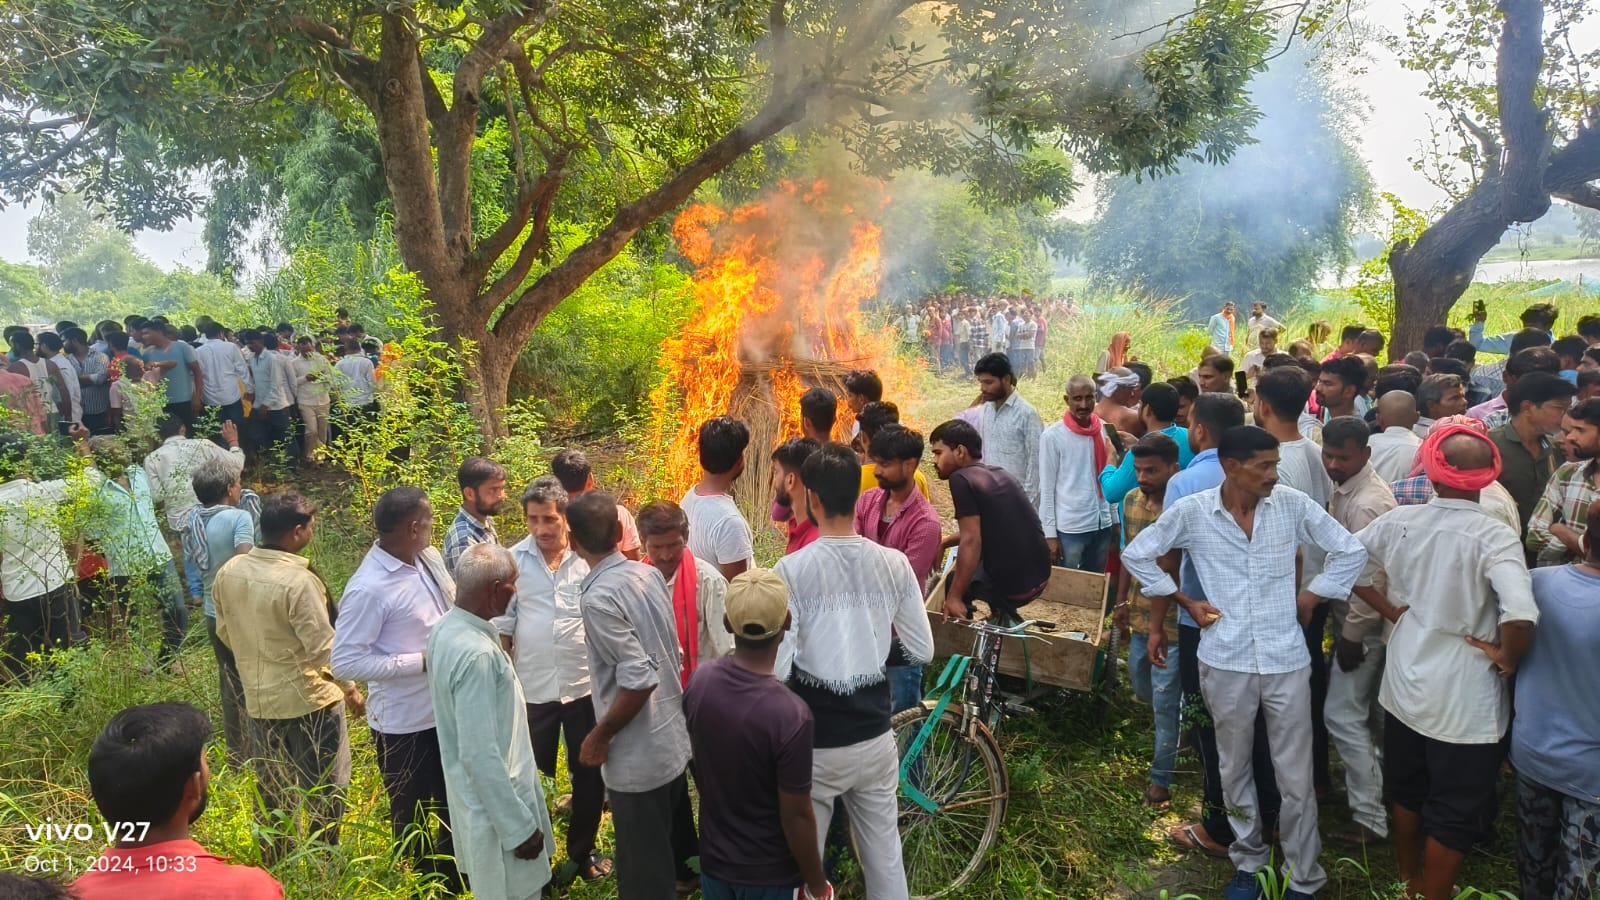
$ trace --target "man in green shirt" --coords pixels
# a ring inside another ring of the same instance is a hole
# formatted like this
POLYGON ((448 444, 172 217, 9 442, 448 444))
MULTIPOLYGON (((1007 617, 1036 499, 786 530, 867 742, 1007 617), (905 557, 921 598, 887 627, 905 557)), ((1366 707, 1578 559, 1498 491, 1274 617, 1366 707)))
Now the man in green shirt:
POLYGON ((1555 443, 1563 419, 1576 392, 1575 386, 1554 374, 1535 372, 1520 377, 1506 392, 1507 407, 1513 414, 1508 424, 1491 430, 1489 435, 1502 457, 1502 471, 1498 480, 1515 499, 1524 532, 1549 480, 1562 460, 1555 443))

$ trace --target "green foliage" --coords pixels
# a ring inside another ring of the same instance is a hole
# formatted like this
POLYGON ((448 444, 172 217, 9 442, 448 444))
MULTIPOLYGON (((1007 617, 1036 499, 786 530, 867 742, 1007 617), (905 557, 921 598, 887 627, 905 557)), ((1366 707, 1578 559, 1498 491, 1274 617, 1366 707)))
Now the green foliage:
POLYGON ((1402 241, 1414 242, 1428 226, 1430 217, 1424 212, 1407 207, 1395 194, 1383 192, 1380 201, 1389 208, 1388 226, 1383 251, 1360 265, 1356 282, 1350 292, 1373 327, 1389 334, 1394 321, 1395 303, 1393 279, 1389 264, 1392 248, 1402 241))
MULTIPOLYGON (((1448 194, 1452 201, 1458 200, 1491 169, 1498 170, 1503 140, 1500 103, 1496 81, 1496 58, 1504 20, 1498 4, 1489 0, 1458 0, 1446 3, 1421 5, 1407 15, 1404 31, 1384 39, 1404 67, 1427 75, 1421 94, 1444 110, 1431 142, 1411 161, 1415 169, 1448 194)), ((1574 38, 1583 36, 1596 7, 1585 0, 1544 0, 1543 67, 1534 89, 1534 102, 1539 106, 1558 149, 1577 134, 1593 112, 1591 73, 1600 65, 1600 48, 1575 45, 1574 38)))
MULTIPOLYGON (((347 424, 341 436, 326 447, 326 458, 350 473, 355 503, 369 509, 383 492, 400 484, 427 489, 437 511, 451 510, 460 503, 453 476, 461 458, 482 451, 482 433, 466 402, 462 355, 474 352, 469 348, 459 351, 440 340, 432 309, 416 275, 395 268, 372 289, 391 310, 386 326, 397 338, 397 358, 380 369, 378 400, 380 412, 373 420, 347 424)), ((439 515, 436 521, 441 530, 449 524, 449 516, 439 515)))
MULTIPOLYGON (((662 342, 681 328, 693 299, 689 277, 676 266, 624 252, 586 281, 568 302, 561 304, 536 330, 520 354, 512 378, 512 397, 527 397, 546 421, 580 432, 610 430, 644 412, 641 404, 656 380, 656 362, 662 342)), ((558 235, 575 243, 582 238, 577 228, 561 228, 558 235)))
POLYGON ((1084 260, 1094 282, 1140 288, 1165 296, 1187 297, 1189 316, 1210 315, 1223 301, 1267 301, 1281 311, 1288 301, 1310 290, 1325 267, 1348 265, 1354 254, 1349 234, 1369 203, 1371 184, 1363 161, 1345 137, 1350 119, 1345 101, 1329 88, 1326 74, 1302 52, 1277 62, 1277 68, 1252 86, 1252 97, 1265 116, 1255 128, 1259 142, 1242 149, 1222 167, 1192 167, 1153 181, 1125 177, 1108 182, 1101 197, 1101 212, 1089 239, 1084 260))

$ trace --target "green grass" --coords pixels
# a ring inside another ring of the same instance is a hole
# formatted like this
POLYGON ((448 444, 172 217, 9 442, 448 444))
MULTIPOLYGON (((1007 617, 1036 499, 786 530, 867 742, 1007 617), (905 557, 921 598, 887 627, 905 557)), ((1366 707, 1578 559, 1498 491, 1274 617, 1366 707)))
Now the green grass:
POLYGON ((1559 261, 1595 258, 1600 249, 1590 243, 1573 238, 1562 244, 1553 244, 1547 241, 1531 240, 1520 246, 1515 243, 1501 243, 1483 257, 1482 262, 1535 261, 1559 261))

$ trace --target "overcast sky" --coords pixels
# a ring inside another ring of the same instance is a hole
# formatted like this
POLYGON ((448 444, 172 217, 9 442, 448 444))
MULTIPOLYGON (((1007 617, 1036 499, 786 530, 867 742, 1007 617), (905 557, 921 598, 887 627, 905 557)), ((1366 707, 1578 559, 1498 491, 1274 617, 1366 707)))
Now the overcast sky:
MULTIPOLYGON (((1393 192, 1412 208, 1427 208, 1441 199, 1441 193, 1412 169, 1407 158, 1415 155, 1430 135, 1430 118, 1439 118, 1438 108, 1419 96, 1424 80, 1420 74, 1403 71, 1393 56, 1375 46, 1365 72, 1344 74, 1344 79, 1369 99, 1369 110, 1362 120, 1358 139, 1379 190, 1393 192)), ((179 265, 200 269, 205 262, 200 221, 181 221, 169 232, 144 231, 135 238, 139 251, 164 269, 179 265)), ((12 205, 0 211, 0 258, 15 261, 27 260, 26 223, 38 210, 12 205)), ((1380 1, 1367 4, 1365 19, 1377 27, 1394 32, 1403 25, 1406 8, 1427 0, 1380 1)), ((1572 36, 1579 46, 1588 47, 1600 42, 1600 17, 1572 36)), ((1092 208, 1092 191, 1084 190, 1074 206, 1085 213, 1092 208)))

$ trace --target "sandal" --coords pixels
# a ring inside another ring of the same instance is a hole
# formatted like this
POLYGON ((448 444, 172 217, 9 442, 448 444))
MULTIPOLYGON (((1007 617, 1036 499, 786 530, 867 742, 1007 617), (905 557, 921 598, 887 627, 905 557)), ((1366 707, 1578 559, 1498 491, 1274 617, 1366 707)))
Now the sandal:
POLYGON ((603 857, 597 852, 592 852, 583 866, 579 875, 585 882, 592 882, 602 880, 610 876, 613 870, 613 863, 611 859, 603 857))
POLYGON ((1171 807, 1171 791, 1154 785, 1149 785, 1145 791, 1141 800, 1141 807, 1158 812, 1167 812, 1171 807), (1166 796, 1161 796, 1158 792, 1163 792, 1166 796))
POLYGON ((1204 833, 1203 826, 1198 824, 1175 826, 1167 830, 1166 835, 1169 844, 1177 848, 1188 851, 1198 851, 1209 857, 1216 859, 1229 859, 1229 849, 1211 841, 1209 835, 1202 837, 1204 833))

